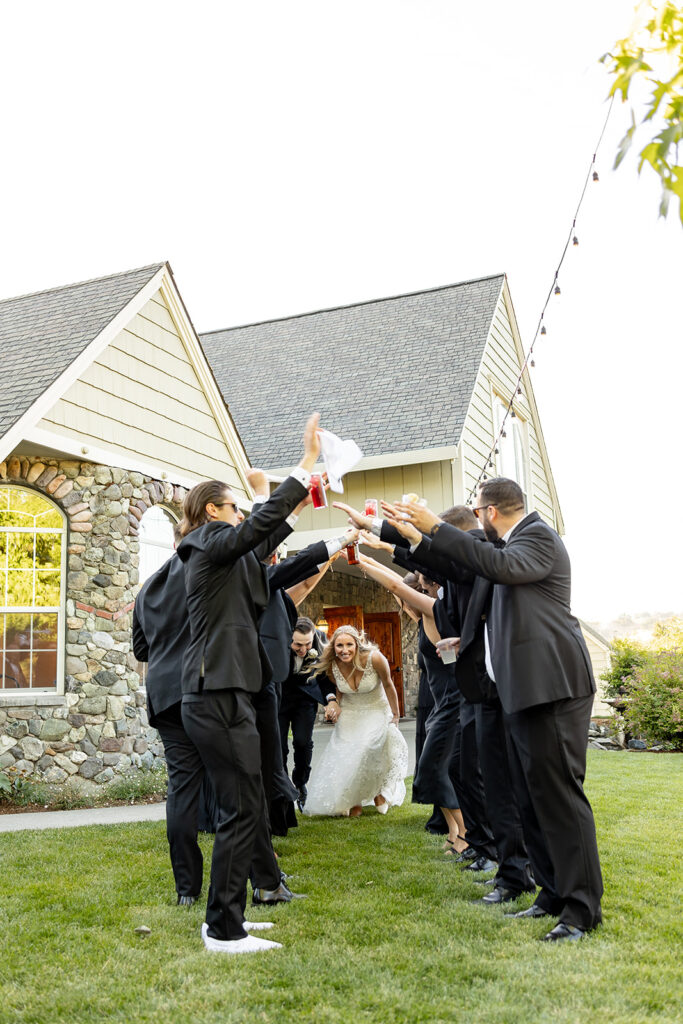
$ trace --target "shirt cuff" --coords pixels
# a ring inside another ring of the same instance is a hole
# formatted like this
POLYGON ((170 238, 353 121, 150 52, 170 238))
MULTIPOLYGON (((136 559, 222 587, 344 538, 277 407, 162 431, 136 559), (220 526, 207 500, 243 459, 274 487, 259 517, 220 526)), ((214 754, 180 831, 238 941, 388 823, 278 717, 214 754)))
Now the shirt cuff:
POLYGON ((263 494, 259 494, 254 496, 253 501, 253 505, 262 504, 268 500, 268 496, 263 494))
POLYGON ((294 529, 296 523, 299 517, 295 513, 291 513, 286 519, 285 522, 289 525, 294 529))
POLYGON ((375 536, 380 537, 381 535, 381 529, 383 521, 381 517, 372 517, 371 521, 370 530, 375 536))
POLYGON ((326 701, 335 700, 337 700, 336 693, 331 693, 326 695, 326 701))
POLYGON ((307 489, 309 488, 311 476, 310 472, 299 466, 297 466, 288 474, 299 482, 307 489))
POLYGON ((341 550, 343 545, 342 541, 338 538, 334 538, 325 542, 328 554, 330 558, 335 554, 341 550))
POLYGON ((414 554, 415 552, 422 542, 421 540, 419 541, 414 543, 410 545, 409 550, 411 554, 414 554))

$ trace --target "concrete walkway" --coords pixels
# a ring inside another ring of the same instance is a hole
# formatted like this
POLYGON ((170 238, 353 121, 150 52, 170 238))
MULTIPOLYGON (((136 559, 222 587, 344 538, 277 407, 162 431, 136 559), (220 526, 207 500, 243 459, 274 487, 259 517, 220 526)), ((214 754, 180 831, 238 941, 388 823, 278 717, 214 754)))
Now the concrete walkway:
MULTIPOLYGON (((128 823, 165 820, 166 803, 131 805, 62 811, 52 811, 10 814, 0 814, 0 833, 94 825, 128 823)), ((313 764, 314 768, 332 734, 333 726, 321 725, 314 728, 314 747, 313 764)), ((415 761, 415 719, 400 722, 400 729, 406 740, 409 750, 409 774, 413 774, 415 761)))

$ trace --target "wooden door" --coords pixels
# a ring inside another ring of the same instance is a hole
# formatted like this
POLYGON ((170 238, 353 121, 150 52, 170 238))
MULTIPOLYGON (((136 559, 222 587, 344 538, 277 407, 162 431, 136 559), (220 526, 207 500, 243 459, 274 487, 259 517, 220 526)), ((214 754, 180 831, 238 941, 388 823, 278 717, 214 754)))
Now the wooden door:
POLYGON ((328 624, 327 635, 330 639, 334 632, 339 626, 346 625, 350 625, 355 627, 361 633, 364 629, 364 616, 362 606, 341 606, 337 607, 328 607, 324 608, 325 619, 328 624))
POLYGON ((404 703, 400 614, 396 612, 385 612, 383 613, 369 613, 365 615, 365 631, 368 638, 377 645, 389 662, 392 678, 398 695, 399 711, 402 718, 405 712, 404 703))

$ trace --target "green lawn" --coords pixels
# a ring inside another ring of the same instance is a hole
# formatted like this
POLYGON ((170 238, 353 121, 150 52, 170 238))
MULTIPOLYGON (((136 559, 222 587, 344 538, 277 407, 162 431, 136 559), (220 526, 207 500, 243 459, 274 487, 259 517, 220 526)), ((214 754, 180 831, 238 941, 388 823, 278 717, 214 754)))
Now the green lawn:
MULTIPOLYGON (((428 809, 409 804, 383 818, 368 809, 360 820, 305 821, 276 845, 293 887, 311 898, 250 916, 278 922, 268 936, 282 942, 284 949, 257 956, 232 958, 204 952, 199 933, 204 907, 176 908, 163 824, 155 823, 0 835, 0 921, 4 943, 0 960, 0 1022, 45 1024, 99 1022, 297 1022, 461 1022, 465 1024, 520 1022, 632 1022, 681 1020, 681 808, 683 804, 683 758, 679 755, 589 752, 588 790, 595 809, 605 882, 604 926, 582 943, 556 946, 536 941, 548 929, 544 921, 507 921, 500 910, 471 904, 482 892, 440 850, 441 840, 422 831, 428 809), (143 923, 152 929, 147 940, 136 937, 134 928, 143 923)), ((211 840, 202 841, 208 861, 211 840)))

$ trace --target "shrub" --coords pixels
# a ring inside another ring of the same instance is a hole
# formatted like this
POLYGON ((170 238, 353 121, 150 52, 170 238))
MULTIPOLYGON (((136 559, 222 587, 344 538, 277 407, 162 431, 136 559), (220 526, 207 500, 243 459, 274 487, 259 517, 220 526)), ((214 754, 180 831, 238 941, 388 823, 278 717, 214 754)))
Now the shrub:
POLYGON ((7 767, 0 775, 0 802, 9 803, 18 806, 27 806, 33 804, 45 804, 48 798, 49 790, 45 784, 28 779, 25 774, 12 767, 7 767))
POLYGON ((626 731, 635 733, 652 743, 663 743, 675 750, 683 750, 683 650, 669 650, 649 654, 642 665, 634 668, 628 682, 628 690, 621 716, 626 731))
POLYGON ((605 694, 608 698, 617 698, 630 692, 630 687, 634 672, 645 664, 651 653, 641 644, 633 640, 626 638, 624 639, 615 639, 612 643, 612 663, 609 671, 601 674, 600 678, 606 683, 605 694))
POLYGON ((166 796, 168 776, 165 763, 146 770, 142 770, 114 779, 104 787, 101 799, 108 800, 126 800, 133 803, 138 799, 150 796, 166 796))

